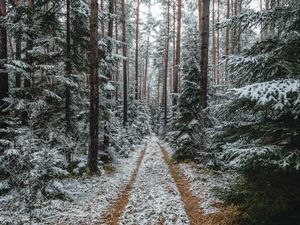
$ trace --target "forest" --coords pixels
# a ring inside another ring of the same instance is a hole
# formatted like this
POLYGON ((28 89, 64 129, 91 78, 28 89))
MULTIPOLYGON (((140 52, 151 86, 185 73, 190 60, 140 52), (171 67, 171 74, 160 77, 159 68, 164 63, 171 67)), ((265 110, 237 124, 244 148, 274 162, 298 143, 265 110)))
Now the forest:
POLYGON ((300 225, 300 0, 32 0, 0 0, 0 225, 230 225, 300 225))

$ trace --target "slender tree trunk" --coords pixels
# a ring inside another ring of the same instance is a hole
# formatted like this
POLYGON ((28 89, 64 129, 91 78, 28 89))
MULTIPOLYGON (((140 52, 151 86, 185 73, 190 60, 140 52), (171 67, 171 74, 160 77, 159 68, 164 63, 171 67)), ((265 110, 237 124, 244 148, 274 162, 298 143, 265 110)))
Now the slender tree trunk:
MULTIPOLYGON (((109 147, 110 143, 110 118, 111 100, 112 98, 110 89, 109 91, 108 89, 106 96, 107 104, 106 103, 106 108, 107 112, 105 113, 104 120, 104 128, 103 147, 103 151, 106 152, 106 151, 109 147)), ((109 12, 108 31, 108 53, 110 57, 111 59, 112 57, 112 48, 113 28, 113 22, 114 4, 114 0, 109 0, 109 12)), ((109 82, 113 81, 112 80, 112 73, 109 69, 108 76, 109 82)))
POLYGON ((173 87, 174 91, 173 106, 176 106, 177 104, 178 86, 179 68, 180 63, 181 45, 181 26, 182 8, 182 4, 181 0, 178 0, 178 7, 177 24, 176 43, 176 49, 175 64, 175 68, 173 78, 173 87))
POLYGON ((89 174, 94 174, 98 173, 97 163, 98 159, 99 137, 98 138, 99 132, 99 88, 98 65, 98 57, 99 59, 98 52, 98 0, 91 0, 91 5, 90 28, 90 131, 89 129, 90 135, 90 148, 88 153, 88 157, 87 170, 89 174))
MULTIPOLYGON (((170 82, 170 91, 172 98, 172 106, 174 106, 174 75, 176 67, 176 22, 177 18, 176 13, 176 1, 173 1, 173 22, 172 39, 172 65, 172 70, 170 82)), ((173 112, 175 112, 174 110, 173 112)))
MULTIPOLYGON (((238 25, 237 32, 237 53, 240 53, 241 51, 241 25, 238 25)), ((238 6, 238 12, 241 13, 242 9, 242 5, 243 1, 241 0, 240 0, 238 6)))
MULTIPOLYGON (((215 29, 213 26, 212 33, 212 40, 211 57, 211 61, 213 66, 212 71, 213 84, 216 84, 216 40, 215 33, 215 29)), ((212 3, 212 23, 214 26, 215 22, 215 0, 213 0, 212 3)))
MULTIPOLYGON (((6 28, 1 22, 0 25, 0 61, 1 59, 0 66, 0 115, 8 114, 4 112, 3 111, 4 103, 2 99, 8 96, 8 87, 9 89, 8 82, 8 74, 4 65, 3 61, 7 60, 7 35, 6 28)), ((6 0, 0 0, 0 18, 3 19, 6 15, 6 0)))
MULTIPOLYGON (((66 0, 66 7, 67 5, 66 14, 66 76, 69 80, 70 79, 72 71, 71 56, 71 38, 70 21, 71 1, 72 0, 66 0)), ((66 85, 65 94, 65 110, 66 130, 67 135, 71 130, 71 92, 70 88, 66 85)), ((71 160, 71 153, 68 151, 66 154, 66 158, 69 163, 71 160)))
MULTIPOLYGON (((119 72, 120 64, 118 59, 116 63, 116 68, 115 79, 116 85, 115 98, 116 104, 118 104, 119 90, 119 72)), ((117 41, 119 39, 118 28, 118 19, 116 19, 115 22, 115 37, 117 41)), ((115 0, 115 15, 118 15, 118 0, 115 0)), ((120 47, 116 46, 116 55, 120 54, 119 53, 119 48, 120 47)))
MULTIPOLYGON (((31 28, 33 25, 33 18, 34 4, 34 0, 28 0, 28 13, 27 15, 28 19, 28 23, 31 28)), ((33 47, 33 36, 31 33, 27 41, 27 51, 30 51, 33 47)), ((31 85, 31 81, 33 78, 33 70, 31 67, 30 71, 30 75, 31 75, 30 79, 25 79, 24 83, 24 87, 30 87, 31 85)), ((29 54, 27 54, 27 58, 28 64, 32 65, 31 66, 32 68, 33 61, 32 56, 29 54)))
POLYGON ((136 28, 135 39, 136 43, 135 54, 135 99, 138 100, 139 95, 138 95, 139 75, 139 16, 140 4, 140 0, 136 0, 137 4, 136 9, 136 28))
POLYGON ((149 52, 150 40, 150 36, 148 33, 147 42, 146 52, 145 67, 145 73, 144 88, 144 97, 147 103, 149 103, 148 101, 147 92, 148 88, 147 87, 148 82, 149 84, 148 77, 148 72, 149 56, 149 52))
MULTIPOLYGON (((235 26, 233 29, 232 27, 231 42, 231 53, 234 54, 236 53, 237 37, 237 29, 235 26)), ((237 1, 239 0, 232 0, 232 5, 231 3, 232 9, 232 15, 236 16, 237 14, 238 7, 238 3, 237 1)))
POLYGON ((208 95, 207 89, 208 89, 207 85, 208 81, 208 57, 209 37, 209 10, 210 0, 203 0, 203 10, 202 23, 201 42, 201 49, 200 70, 200 93, 201 105, 202 109, 206 108, 208 104, 208 99, 207 95, 208 95))
MULTIPOLYGON (((226 27, 225 42, 225 54, 226 58, 225 65, 225 85, 228 85, 229 84, 228 71, 228 63, 229 47, 229 27, 226 27)), ((229 19, 230 15, 230 0, 227 0, 227 8, 226 19, 229 19)))
MULTIPOLYGON (((30 33, 26 44, 27 51, 26 56, 26 60, 30 67, 28 70, 30 76, 29 78, 25 78, 24 83, 24 87, 28 89, 29 89, 31 85, 31 80, 33 83, 34 79, 33 61, 33 57, 32 56, 28 51, 32 50, 33 46, 33 38, 34 38, 32 33, 30 33)), ((34 0, 28 0, 28 12, 27 14, 28 26, 33 27, 33 22, 34 4, 34 0)), ((27 125, 28 123, 28 114, 26 110, 25 109, 22 113, 22 123, 23 125, 27 125)))
MULTIPOLYGON (((101 28, 101 38, 103 38, 105 33, 104 31, 105 29, 104 20, 100 20, 101 28)), ((104 0, 100 0, 100 9, 103 14, 104 11, 104 0)))
MULTIPOLYGON (((16 41, 16 60, 21 60, 21 54, 22 50, 21 45, 21 35, 19 34, 17 34, 16 41)), ((16 72, 16 77, 15 84, 16 88, 20 88, 21 86, 21 74, 18 72, 16 72)))
POLYGON ((168 71, 169 53, 169 42, 170 24, 170 1, 168 0, 167 3, 167 27, 166 34, 165 47, 164 64, 164 74, 163 79, 164 77, 163 86, 163 100, 164 118, 164 124, 166 127, 167 123, 167 110, 168 112, 167 105, 167 97, 168 99, 167 92, 167 87, 168 71))
MULTIPOLYGON (((16 60, 21 60, 21 58, 22 46, 21 48, 22 41, 21 39, 22 37, 20 33, 18 33, 15 38, 16 38, 15 43, 16 41, 15 49, 16 47, 16 60)), ((20 88, 21 86, 21 74, 18 72, 16 72, 15 86, 16 88, 20 88)), ((15 1, 17 9, 19 6, 20 8, 20 0, 17 0, 15 1)))
MULTIPOLYGON (((219 66, 220 60, 220 31, 221 30, 217 29, 217 60, 216 60, 218 64, 217 66, 216 77, 216 84, 219 85, 220 83, 220 64, 219 66)), ((216 0, 218 1, 217 22, 220 22, 220 0, 216 0)))
POLYGON ((201 20, 203 12, 203 11, 202 7, 203 9, 202 3, 203 5, 202 1, 204 0, 198 0, 198 14, 199 18, 197 19, 199 19, 198 24, 199 28, 197 29, 199 29, 199 33, 201 33, 202 29, 202 24, 201 20))
MULTIPOLYGON (((130 87, 130 70, 131 72, 130 66, 131 52, 129 48, 129 47, 126 48, 127 54, 127 62, 126 60, 127 68, 127 88, 129 91, 130 87)), ((128 31, 127 34, 127 41, 129 37, 128 31)))
POLYGON ((124 46, 123 47, 123 58, 124 56, 123 63, 123 125, 124 127, 127 125, 128 107, 127 88, 128 88, 127 81, 128 81, 127 74, 127 60, 128 62, 127 56, 127 52, 126 33, 126 9, 125 0, 122 0, 122 41, 124 46))
POLYGON ((139 94, 139 99, 142 100, 143 100, 144 96, 143 93, 144 95, 144 90, 145 74, 145 62, 143 58, 142 63, 142 70, 140 82, 140 87, 139 85, 140 89, 139 94))

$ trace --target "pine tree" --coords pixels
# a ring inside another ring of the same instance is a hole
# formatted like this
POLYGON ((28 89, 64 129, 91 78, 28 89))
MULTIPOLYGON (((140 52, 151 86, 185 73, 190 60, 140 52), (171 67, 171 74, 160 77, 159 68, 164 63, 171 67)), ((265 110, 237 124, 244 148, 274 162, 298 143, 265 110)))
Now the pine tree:
POLYGON ((91 48, 90 57, 90 147, 89 151, 87 168, 89 173, 94 174, 98 173, 98 166, 97 168, 98 160, 99 138, 99 88, 98 65, 98 0, 92 0, 91 3, 90 31, 90 50, 91 48))
MULTIPOLYGON (((299 20, 300 4, 293 1, 287 1, 286 3, 278 6, 271 10, 265 10, 258 12, 250 11, 226 21, 227 25, 234 28, 240 25, 242 30, 246 30, 250 26, 260 27, 261 24, 268 25, 272 24, 275 26, 274 33, 254 44, 248 49, 238 55, 231 56, 228 62, 230 74, 235 88, 230 91, 230 100, 216 107, 218 117, 222 123, 214 132, 215 136, 221 151, 220 155, 225 166, 232 168, 238 168, 246 179, 237 183, 227 197, 227 201, 237 203, 244 207, 247 216, 243 224, 297 224, 298 217, 296 212, 299 208, 300 199, 295 188, 299 183, 296 178, 299 174, 299 154, 300 138, 299 121, 300 111, 299 98, 300 94, 299 57, 299 36, 294 34, 299 33, 299 20)), ((263 28, 263 37, 267 33, 263 28)))
POLYGON ((5 105, 3 99, 8 96, 8 74, 5 67, 5 60, 7 60, 7 35, 6 28, 3 22, 3 19, 6 15, 6 2, 5 0, 1 0, 0 3, 0 16, 1 20, 0 27, 0 73, 0 115, 6 114, 4 111, 5 105))

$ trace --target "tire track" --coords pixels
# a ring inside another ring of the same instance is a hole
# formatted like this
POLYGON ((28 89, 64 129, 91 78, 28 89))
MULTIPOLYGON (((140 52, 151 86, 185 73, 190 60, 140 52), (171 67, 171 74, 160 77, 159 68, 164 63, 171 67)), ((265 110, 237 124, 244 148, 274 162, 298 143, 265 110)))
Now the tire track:
POLYGON ((164 159, 168 166, 170 174, 174 180, 181 195, 181 199, 184 204, 185 210, 189 220, 190 224, 191 225, 204 225, 206 221, 205 217, 202 211, 199 207, 199 199, 193 195, 189 189, 189 185, 188 187, 189 182, 188 181, 180 171, 178 167, 174 165, 173 164, 170 159, 169 156, 168 152, 158 143, 162 152, 164 159))
POLYGON ((141 164, 145 155, 146 150, 147 146, 147 143, 145 143, 145 146, 143 150, 142 150, 138 159, 136 168, 133 172, 129 181, 126 185, 125 188, 121 194, 116 201, 114 201, 107 211, 107 212, 103 217, 101 220, 100 225, 117 225, 118 223, 119 218, 123 210, 127 204, 128 202, 129 195, 131 191, 133 184, 135 183, 138 171, 141 164))

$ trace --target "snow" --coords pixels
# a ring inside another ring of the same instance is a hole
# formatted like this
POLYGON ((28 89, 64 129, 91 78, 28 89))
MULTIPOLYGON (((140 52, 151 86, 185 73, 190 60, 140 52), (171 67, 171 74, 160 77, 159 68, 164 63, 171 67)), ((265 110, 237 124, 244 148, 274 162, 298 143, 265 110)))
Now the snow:
POLYGON ((118 197, 125 185, 129 181, 131 173, 132 173, 136 166, 136 161, 142 148, 141 145, 138 151, 135 151, 132 156, 126 159, 119 159, 119 161, 116 165, 117 171, 112 174, 104 174, 99 177, 85 178, 66 180, 63 183, 64 188, 71 194, 72 200, 68 202, 56 201, 50 201, 48 208, 52 212, 45 221, 45 224, 63 223, 65 225, 77 223, 75 224, 93 224, 97 223, 108 208, 109 204, 118 197))
MULTIPOLYGON (((229 185, 237 176, 236 174, 229 172, 222 172, 210 170, 206 169, 206 170, 203 169, 198 165, 194 163, 180 163, 179 166, 181 172, 189 182, 190 188, 189 188, 193 195, 199 199, 199 207, 203 210, 204 214, 209 214, 219 212, 219 208, 216 206, 222 203, 222 201, 216 197, 215 192, 217 190, 223 192, 229 189, 229 185)), ((163 143, 162 145, 169 153, 171 156, 174 152, 168 143, 163 143)))
MULTIPOLYGON (((60 180, 54 180, 48 188, 49 192, 55 193, 57 189, 64 194, 66 199, 50 199, 43 203, 42 207, 36 209, 34 213, 39 215, 42 221, 31 223, 40 225, 47 224, 62 224, 66 225, 81 224, 86 224, 90 225, 98 223, 101 217, 108 208, 109 204, 118 197, 124 187, 129 180, 131 174, 135 168, 138 157, 144 146, 137 146, 135 151, 131 153, 130 157, 117 159, 115 164, 116 170, 113 174, 105 173, 100 176, 88 177, 72 178, 60 180)), ((28 222, 28 215, 24 207, 21 207, 19 211, 12 211, 12 204, 17 204, 17 202, 13 203, 15 198, 8 196, 14 196, 18 194, 12 191, 11 193, 0 198, 0 224, 6 223, 11 224, 18 224, 19 221, 28 222)), ((1 183, 1 187, 5 187, 5 183, 1 183)))
POLYGON ((204 214, 209 214, 218 212, 219 208, 216 206, 223 202, 214 195, 216 190, 223 192, 227 190, 230 182, 236 177, 232 174, 228 173, 221 173, 209 170, 198 169, 196 164, 180 164, 180 170, 186 177, 190 184, 190 189, 193 195, 197 196, 199 200, 200 208, 203 210, 204 214))
POLYGON ((149 140, 145 156, 138 172, 136 181, 130 194, 129 202, 120 218, 119 225, 132 225, 136 224, 143 225, 149 225, 158 224, 163 220, 165 225, 184 225, 189 224, 180 195, 175 183, 168 170, 168 167, 164 160, 158 144, 158 140, 155 136, 149 137, 149 140))
POLYGON ((115 91, 115 87, 113 86, 111 82, 109 82, 105 85, 104 90, 111 91, 115 91))
POLYGON ((290 79, 286 79, 284 80, 272 81, 257 83, 240 88, 236 89, 231 89, 237 93, 235 94, 241 98, 247 98, 253 101, 256 101, 260 105, 265 105, 271 103, 274 110, 282 110, 286 107, 299 107, 300 103, 300 80, 290 79), (293 100, 292 94, 296 96, 297 98, 293 100))

